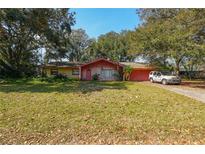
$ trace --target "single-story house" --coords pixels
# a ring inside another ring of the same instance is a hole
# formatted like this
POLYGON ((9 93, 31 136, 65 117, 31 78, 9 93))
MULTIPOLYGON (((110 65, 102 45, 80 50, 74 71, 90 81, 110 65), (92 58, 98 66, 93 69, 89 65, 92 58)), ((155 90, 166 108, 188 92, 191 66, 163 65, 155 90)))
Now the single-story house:
POLYGON ((55 62, 44 65, 43 66, 43 72, 48 76, 59 74, 61 74, 65 75, 70 78, 75 78, 81 80, 92 80, 94 75, 98 76, 99 80, 104 81, 108 81, 119 80, 119 77, 123 74, 123 70, 126 66, 130 66, 132 69, 132 71, 130 75, 130 80, 133 81, 144 81, 148 80, 149 75, 150 71, 154 70, 154 68, 146 64, 141 64, 133 62, 113 62, 113 61, 102 58, 101 58, 91 62, 82 64, 83 63, 78 63, 62 62, 64 63, 59 62, 55 62))
POLYGON ((200 79, 205 78, 205 64, 202 65, 197 67, 195 67, 191 70, 193 71, 187 71, 184 67, 180 67, 180 72, 179 72, 181 77, 186 77, 190 78, 190 77, 194 79, 200 79))

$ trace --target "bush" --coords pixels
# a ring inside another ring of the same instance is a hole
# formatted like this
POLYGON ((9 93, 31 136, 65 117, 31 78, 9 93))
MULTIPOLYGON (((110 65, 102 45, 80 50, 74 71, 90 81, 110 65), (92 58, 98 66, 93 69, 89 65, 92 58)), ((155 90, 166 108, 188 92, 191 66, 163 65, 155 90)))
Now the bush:
POLYGON ((67 78, 67 76, 59 73, 60 74, 55 75, 53 78, 58 80, 58 79, 62 80, 66 80, 67 78))
POLYGON ((92 77, 92 78, 94 81, 99 80, 99 74, 94 74, 92 77))
POLYGON ((123 77, 122 76, 120 73, 117 72, 112 75, 114 76, 116 80, 122 80, 123 77))
POLYGON ((37 78, 39 81, 46 82, 59 82, 74 81, 78 81, 79 79, 72 78, 68 78, 68 77, 62 74, 58 74, 56 75, 55 75, 47 77, 43 77, 37 78))

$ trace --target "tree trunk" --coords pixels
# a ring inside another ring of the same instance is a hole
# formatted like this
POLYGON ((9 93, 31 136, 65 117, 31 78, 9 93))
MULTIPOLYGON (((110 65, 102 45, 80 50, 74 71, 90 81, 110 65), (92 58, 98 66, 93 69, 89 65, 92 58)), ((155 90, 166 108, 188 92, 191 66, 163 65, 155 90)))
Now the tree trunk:
POLYGON ((130 79, 130 73, 123 73, 123 81, 129 81, 130 79))
POLYGON ((180 63, 178 61, 176 64, 176 73, 179 77, 180 73, 180 63))
POLYGON ((123 73, 123 81, 127 80, 126 79, 126 75, 127 74, 123 73))

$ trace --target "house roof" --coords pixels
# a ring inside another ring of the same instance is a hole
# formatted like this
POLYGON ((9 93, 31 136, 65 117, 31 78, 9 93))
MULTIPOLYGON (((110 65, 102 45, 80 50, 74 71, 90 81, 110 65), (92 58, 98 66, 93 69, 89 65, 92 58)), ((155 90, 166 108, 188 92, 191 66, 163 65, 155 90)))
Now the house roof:
POLYGON ((200 69, 200 70, 205 72, 205 64, 201 66, 200 69))
POLYGON ((71 62, 50 62, 47 64, 43 65, 43 67, 65 67, 63 68, 71 67, 69 68, 83 67, 100 61, 105 61, 112 64, 122 66, 120 67, 128 66, 132 67, 134 69, 153 69, 154 67, 148 64, 144 63, 128 62, 114 62, 104 58, 101 58, 97 59, 93 61, 87 63, 71 62))
POLYGON ((95 60, 82 65, 80 66, 82 67, 95 63, 101 61, 105 61, 112 64, 122 66, 120 63, 111 61, 104 58, 100 58, 95 60))
POLYGON ((125 66, 129 66, 133 68, 134 69, 153 69, 154 67, 149 64, 145 63, 141 63, 131 62, 121 62, 119 63, 125 66))
POLYGON ((82 63, 76 62, 50 62, 47 64, 43 65, 43 67, 80 67, 78 66, 82 65, 82 63))
MULTIPOLYGON (((193 67, 193 71, 200 71, 205 72, 205 64, 195 67, 193 67)), ((180 71, 188 71, 183 67, 185 66, 181 66, 180 69, 180 71)))

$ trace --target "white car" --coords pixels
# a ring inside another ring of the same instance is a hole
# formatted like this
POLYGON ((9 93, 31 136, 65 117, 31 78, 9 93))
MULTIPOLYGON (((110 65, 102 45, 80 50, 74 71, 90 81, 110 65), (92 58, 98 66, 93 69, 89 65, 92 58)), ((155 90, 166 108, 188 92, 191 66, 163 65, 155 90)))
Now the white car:
POLYGON ((161 83, 165 85, 168 84, 180 84, 181 82, 181 78, 179 76, 173 75, 171 74, 173 73, 167 72, 151 71, 149 75, 149 80, 154 83, 155 82, 161 83))

